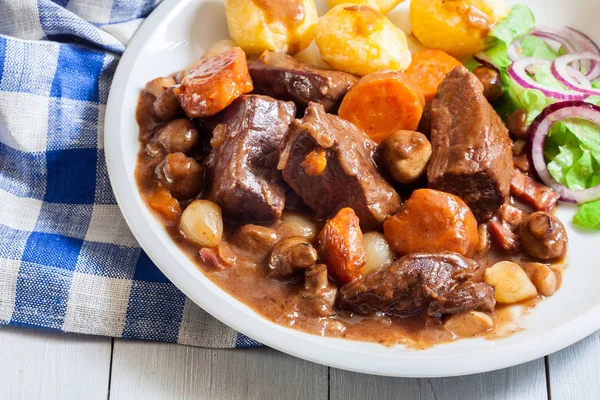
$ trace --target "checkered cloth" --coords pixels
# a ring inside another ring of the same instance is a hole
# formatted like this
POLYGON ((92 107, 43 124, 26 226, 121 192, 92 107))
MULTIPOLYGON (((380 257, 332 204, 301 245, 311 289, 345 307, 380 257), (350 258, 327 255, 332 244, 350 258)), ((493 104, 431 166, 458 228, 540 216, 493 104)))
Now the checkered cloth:
POLYGON ((70 332, 140 339, 148 339, 211 347, 249 347, 258 343, 230 329, 214 319, 184 296, 156 267, 139 247, 122 217, 110 187, 105 162, 103 143, 103 120, 111 80, 126 42, 141 21, 156 5, 159 0, 0 0, 0 323, 45 328, 70 332))

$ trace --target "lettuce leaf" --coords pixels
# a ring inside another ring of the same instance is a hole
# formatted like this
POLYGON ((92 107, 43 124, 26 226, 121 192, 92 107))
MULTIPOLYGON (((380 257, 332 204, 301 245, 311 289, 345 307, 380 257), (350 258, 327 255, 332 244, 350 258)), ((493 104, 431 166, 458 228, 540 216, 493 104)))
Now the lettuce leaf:
POLYGON ((493 27, 486 38, 487 44, 492 45, 498 41, 502 42, 504 45, 508 45, 514 41, 530 33, 535 27, 535 17, 532 11, 526 5, 518 4, 511 8, 507 17, 493 27))
POLYGON ((573 223, 582 227, 596 229, 600 229, 600 200, 597 201, 581 205, 578 211, 573 220, 573 223))
MULTIPOLYGON (((559 183, 573 190, 582 190, 596 186, 600 184, 600 127, 580 118, 571 118, 556 123, 550 130, 545 149, 545 156, 549 172, 559 183)), ((590 206, 591 203, 582 205, 573 222, 583 227, 600 229, 600 201, 594 206, 590 206)))
MULTIPOLYGON (((545 96, 541 91, 534 89, 525 89, 514 81, 508 74, 507 70, 512 62, 507 55, 508 46, 518 40, 518 52, 521 57, 534 57, 552 61, 567 52, 564 48, 553 48, 540 38, 529 35, 535 27, 535 17, 528 7, 522 4, 513 6, 505 19, 492 28, 486 39, 487 49, 483 52, 498 69, 505 91, 505 95, 500 103, 494 107, 501 117, 505 118, 519 108, 527 112, 527 124, 531 123, 547 106, 557 101, 545 96)), ((580 118, 570 118, 554 124, 549 133, 544 153, 550 174, 561 184, 573 190, 583 190, 600 184, 600 127, 580 118)), ((584 227, 600 229, 600 201, 582 205, 573 222, 584 227)), ((562 90, 566 88, 553 76, 549 65, 542 65, 528 71, 532 79, 546 87, 562 90)), ((600 96, 594 96, 585 100, 600 107, 600 96)), ((594 88, 600 88, 600 79, 592 83, 594 88)), ((477 64, 470 63, 470 67, 474 68, 477 64)))

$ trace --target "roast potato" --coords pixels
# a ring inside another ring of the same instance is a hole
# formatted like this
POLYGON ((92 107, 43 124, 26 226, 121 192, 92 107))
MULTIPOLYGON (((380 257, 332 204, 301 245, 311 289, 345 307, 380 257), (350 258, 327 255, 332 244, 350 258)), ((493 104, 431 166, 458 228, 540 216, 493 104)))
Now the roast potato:
POLYGON ((342 4, 333 8, 324 16, 319 19, 316 30, 316 42, 325 61, 335 69, 352 73, 362 76, 382 69, 401 70, 407 69, 411 62, 411 54, 409 50, 406 35, 380 12, 368 6, 342 4))
POLYGON ((490 27, 507 15, 508 9, 503 0, 411 0, 410 17, 413 33, 426 47, 443 50, 456 57, 464 57, 484 49, 484 41, 490 27))
POLYGON ((309 46, 314 37, 315 28, 318 18, 317 10, 313 0, 288 0, 284 2, 276 2, 272 0, 226 0, 226 14, 229 32, 231 39, 248 54, 259 54, 266 50, 269 50, 294 54, 309 46))

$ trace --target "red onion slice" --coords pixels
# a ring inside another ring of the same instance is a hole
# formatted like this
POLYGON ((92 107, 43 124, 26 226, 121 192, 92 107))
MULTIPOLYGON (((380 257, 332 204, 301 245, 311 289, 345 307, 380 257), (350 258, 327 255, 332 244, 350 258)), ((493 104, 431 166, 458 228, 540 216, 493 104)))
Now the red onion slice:
POLYGON ((584 74, 574 70, 568 66, 577 60, 591 60, 596 63, 600 63, 600 54, 596 54, 591 52, 582 52, 584 53, 567 54, 556 59, 552 64, 551 70, 555 78, 568 88, 585 94, 589 96, 600 96, 600 90, 593 88, 591 83, 584 74))
POLYGON ((532 66, 539 65, 551 65, 550 61, 538 58, 529 57, 519 60, 510 65, 507 71, 510 77, 514 80, 521 86, 527 89, 535 89, 539 90, 547 97, 559 100, 583 100, 588 97, 587 95, 578 91, 553 89, 542 85, 533 80, 527 73, 527 69, 532 66))
MULTIPOLYGON (((569 27, 565 28, 574 36, 581 45, 581 50, 579 51, 591 52, 596 54, 600 54, 600 47, 588 36, 582 32, 576 29, 569 27)), ((600 62, 592 60, 592 62, 590 63, 588 71, 586 75, 589 81, 593 81, 600 77, 600 62)))
MULTIPOLYGON (((559 46, 555 48, 555 52, 559 50, 561 46, 565 48, 568 53, 575 53, 583 50, 583 46, 578 44, 573 38, 574 34, 567 28, 560 28, 545 26, 534 29, 532 35, 546 40, 546 42, 551 41, 559 44, 559 46)), ((581 68, 580 63, 576 63, 572 66, 577 69, 581 68)))
POLYGON ((556 123, 567 118, 582 118, 600 126, 600 107, 592 104, 581 101, 566 101, 552 104, 545 109, 534 121, 531 126, 529 132, 528 143, 529 159, 539 177, 545 184, 556 192, 561 196, 561 200, 574 203, 584 203, 600 199, 600 185, 584 190, 572 190, 559 183, 553 178, 548 169, 544 156, 544 149, 547 136, 552 126, 556 123))

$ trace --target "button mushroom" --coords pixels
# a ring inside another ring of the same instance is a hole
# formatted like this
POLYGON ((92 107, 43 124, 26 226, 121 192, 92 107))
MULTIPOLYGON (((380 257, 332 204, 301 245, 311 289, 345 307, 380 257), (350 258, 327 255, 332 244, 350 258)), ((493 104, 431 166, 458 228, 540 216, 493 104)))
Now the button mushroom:
POLYGON ((490 68, 481 66, 474 69, 473 72, 481 82, 484 88, 484 95, 489 102, 493 104, 499 101, 502 97, 504 93, 504 89, 498 72, 490 68))
POLYGON ((555 217, 546 212, 535 212, 527 217, 520 227, 520 238, 523 249, 532 257, 541 261, 548 261, 562 258, 566 253, 568 240, 566 232, 562 223, 555 217))
POLYGON ((174 197, 181 200, 194 198, 199 194, 203 186, 204 174, 203 168, 198 162, 182 153, 178 152, 167 155, 163 161, 156 166, 155 173, 159 181, 165 187, 169 190, 174 197))
POLYGON ((317 251, 309 242, 302 238, 295 237, 286 239, 278 243, 273 249, 270 256, 268 264, 269 272, 269 276, 279 279, 284 279, 294 274, 295 272, 308 269, 315 265, 318 258, 317 251))
POLYGON ((382 143, 379 148, 382 164, 394 180, 406 184, 412 183, 424 175, 428 163, 432 153, 432 147, 427 137, 419 132, 400 130, 387 137, 382 143))
POLYGON ((187 153, 198 144, 199 138, 199 132, 194 122, 188 119, 176 119, 167 124, 159 130, 153 139, 153 142, 162 146, 167 153, 174 153, 178 152, 187 153))

